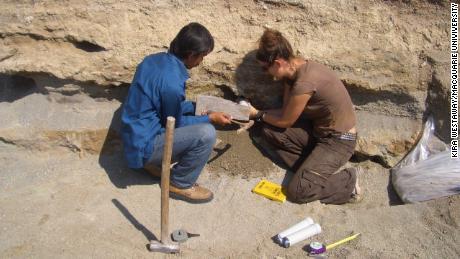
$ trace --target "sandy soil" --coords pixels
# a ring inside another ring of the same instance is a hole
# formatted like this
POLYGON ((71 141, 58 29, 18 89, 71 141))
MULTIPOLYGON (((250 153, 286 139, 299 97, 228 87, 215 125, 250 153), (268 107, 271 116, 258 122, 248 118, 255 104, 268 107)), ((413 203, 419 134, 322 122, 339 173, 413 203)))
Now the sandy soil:
POLYGON ((271 158, 273 155, 270 150, 260 145, 261 139, 257 137, 250 139, 250 135, 256 134, 257 130, 255 125, 250 131, 244 131, 237 135, 234 129, 239 127, 228 127, 224 132, 223 130, 218 132, 218 142, 210 159, 208 165, 208 171, 221 175, 238 175, 245 179, 256 177, 263 177, 269 175, 272 171, 276 170, 276 165, 272 162, 271 158))
POLYGON ((364 172, 361 179, 366 196, 361 203, 338 206, 321 204, 317 202, 301 205, 288 202, 281 204, 254 194, 250 191, 262 177, 281 184, 286 176, 285 170, 273 164, 253 145, 247 135, 241 135, 237 138, 228 132, 220 132, 220 138, 231 142, 232 148, 212 162, 199 179, 200 183, 211 188, 215 194, 215 199, 208 204, 193 205, 171 199, 170 208, 170 230, 182 228, 202 235, 181 245, 181 255, 160 255, 150 253, 145 246, 160 235, 160 189, 157 181, 146 174, 127 170, 120 155, 100 157, 89 155, 80 158, 74 154, 35 153, 4 144, 0 148, 1 171, 0 178, 0 258, 55 258, 70 257, 89 258, 278 258, 297 258, 307 256, 302 247, 314 240, 329 243, 342 238, 353 232, 363 233, 360 238, 329 252, 327 258, 458 258, 460 254, 460 196, 454 196, 417 204, 402 205, 389 184, 389 171, 375 163, 365 162, 349 165, 362 167, 364 172), (323 227, 323 233, 287 249, 280 247, 271 241, 271 237, 307 216, 311 217, 323 227), (254 165, 265 165, 261 168, 244 162, 239 164, 235 161, 248 154, 254 165), (233 171, 242 167, 256 177, 248 177, 233 171), (221 168, 228 163, 229 169, 221 168), (242 146, 248 149, 235 149, 242 146))
POLYGON ((446 135, 449 131, 449 0, 402 1, 299 1, 295 0, 221 1, 210 0, 126 1, 63 1, 42 0, 38 1, 2 1, 0 17, 0 250, 0 258, 297 258, 307 256, 302 247, 313 240, 329 243, 355 232, 363 233, 360 238, 328 253, 328 258, 460 258, 460 195, 417 204, 402 205, 391 187, 389 170, 379 164, 391 164, 410 147, 424 116, 432 112, 446 135), (160 235, 160 189, 157 181, 149 176, 126 168, 119 150, 121 143, 113 129, 118 129, 119 108, 126 94, 137 64, 145 55, 164 50, 180 28, 192 20, 208 27, 216 39, 215 49, 198 68, 191 71, 191 80, 187 83, 193 94, 242 95, 254 99, 254 105, 275 105, 281 88, 263 73, 252 57, 257 40, 266 25, 283 31, 299 55, 326 64, 335 70, 346 85, 356 106, 362 143, 356 149, 361 162, 348 165, 363 168, 362 183, 366 196, 362 203, 337 206, 314 203, 299 205, 288 202, 280 204, 251 193, 251 189, 263 178, 279 183, 287 181, 285 170, 272 162, 247 132, 237 137, 233 131, 221 131, 218 137, 222 140, 199 182, 215 191, 215 199, 209 204, 192 205, 179 201, 171 200, 171 230, 182 228, 202 235, 183 244, 181 255, 164 256, 150 253, 145 246, 160 235), (322 225, 323 233, 286 250, 273 243, 270 237, 308 216, 322 225))

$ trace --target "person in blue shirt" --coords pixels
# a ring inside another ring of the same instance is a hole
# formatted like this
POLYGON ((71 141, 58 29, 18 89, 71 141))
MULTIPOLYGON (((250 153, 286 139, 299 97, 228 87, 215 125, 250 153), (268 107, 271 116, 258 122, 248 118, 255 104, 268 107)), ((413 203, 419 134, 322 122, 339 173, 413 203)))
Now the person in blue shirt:
POLYGON ((126 160, 130 168, 143 168, 155 176, 159 177, 165 141, 165 125, 167 116, 172 116, 176 119, 172 157, 172 161, 177 162, 171 169, 171 179, 170 194, 172 198, 180 199, 193 203, 203 203, 212 200, 213 194, 210 190, 195 184, 210 155, 216 139, 216 131, 212 124, 225 125, 231 123, 231 116, 221 112, 212 112, 199 116, 195 116, 195 109, 192 102, 185 100, 186 80, 190 77, 187 70, 199 65, 205 56, 209 54, 214 48, 214 40, 209 31, 202 25, 198 23, 191 23, 183 27, 171 43, 168 53, 157 53, 148 56, 138 65, 122 110, 122 126, 121 130, 126 160))

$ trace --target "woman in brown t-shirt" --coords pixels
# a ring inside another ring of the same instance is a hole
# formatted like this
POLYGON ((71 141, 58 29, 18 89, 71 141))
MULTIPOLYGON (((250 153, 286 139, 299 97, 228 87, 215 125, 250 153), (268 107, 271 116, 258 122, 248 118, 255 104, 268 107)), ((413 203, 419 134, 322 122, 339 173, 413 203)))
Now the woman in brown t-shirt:
POLYGON ((319 63, 294 56, 290 43, 276 30, 267 29, 260 39, 256 57, 262 68, 270 74, 276 80, 284 80, 283 108, 275 110, 258 111, 254 107, 251 113, 251 117, 264 122, 262 131, 265 138, 275 146, 277 152, 283 160, 295 173, 287 188, 287 196, 292 201, 301 203, 319 200, 324 203, 341 204, 346 202, 359 200, 361 197, 356 174, 354 168, 339 170, 353 154, 356 143, 356 118, 353 105, 350 96, 342 83, 332 70, 319 63))

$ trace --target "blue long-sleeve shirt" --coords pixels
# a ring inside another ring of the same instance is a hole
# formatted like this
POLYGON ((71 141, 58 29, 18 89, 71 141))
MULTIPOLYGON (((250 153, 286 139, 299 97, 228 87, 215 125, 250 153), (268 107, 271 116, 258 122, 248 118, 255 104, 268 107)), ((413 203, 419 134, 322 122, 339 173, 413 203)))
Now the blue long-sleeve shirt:
POLYGON ((209 117, 205 115, 203 116, 194 116, 194 107, 191 102, 185 100, 185 83, 189 76, 186 68, 182 61, 172 54, 168 53, 158 53, 146 57, 138 66, 129 90, 128 95, 123 106, 121 121, 121 132, 124 148, 124 154, 129 167, 134 168, 139 168, 143 167, 145 162, 151 157, 154 149, 153 142, 155 137, 165 131, 166 117, 173 116, 176 120, 176 128, 199 123, 209 123, 209 117))

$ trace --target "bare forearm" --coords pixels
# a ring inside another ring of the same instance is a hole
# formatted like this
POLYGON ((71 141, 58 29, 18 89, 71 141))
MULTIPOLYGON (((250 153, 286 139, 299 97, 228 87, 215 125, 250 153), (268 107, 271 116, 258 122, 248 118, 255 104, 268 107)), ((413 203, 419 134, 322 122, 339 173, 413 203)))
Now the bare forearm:
POLYGON ((283 116, 282 115, 282 109, 271 109, 269 110, 265 110, 266 113, 279 117, 283 116))
POLYGON ((288 128, 291 126, 292 126, 290 122, 286 120, 283 120, 282 115, 282 111, 280 110, 268 110, 263 117, 263 121, 271 125, 281 128, 288 128))
POLYGON ((281 110, 271 110, 265 113, 265 116, 263 116, 262 120, 271 125, 282 128, 290 128, 295 122, 299 117, 307 103, 311 95, 309 94, 300 94, 302 95, 291 96, 289 99, 288 105, 281 110))

